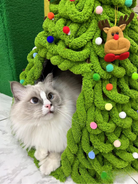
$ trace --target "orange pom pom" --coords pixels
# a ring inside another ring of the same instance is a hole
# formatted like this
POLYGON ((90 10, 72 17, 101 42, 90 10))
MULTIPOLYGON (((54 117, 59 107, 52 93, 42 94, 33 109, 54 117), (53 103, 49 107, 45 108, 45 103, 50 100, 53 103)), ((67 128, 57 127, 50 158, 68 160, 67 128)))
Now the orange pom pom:
POLYGON ((54 13, 53 12, 49 12, 48 14, 48 18, 52 20, 54 17, 54 13))
POLYGON ((113 85, 109 83, 109 84, 106 85, 106 89, 109 91, 111 91, 113 89, 113 85))

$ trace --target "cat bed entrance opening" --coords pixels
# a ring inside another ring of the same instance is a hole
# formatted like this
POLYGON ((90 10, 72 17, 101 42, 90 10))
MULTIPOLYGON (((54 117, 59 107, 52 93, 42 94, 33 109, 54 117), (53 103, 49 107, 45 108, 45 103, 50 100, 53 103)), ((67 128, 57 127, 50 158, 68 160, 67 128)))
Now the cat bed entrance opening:
MULTIPOLYGON (((73 76, 74 74, 74 76, 76 75, 71 72, 69 70, 65 71, 60 70, 56 64, 56 66, 51 63, 50 60, 46 59, 43 64, 43 68, 40 76, 38 80, 35 81, 35 83, 40 82, 38 81, 43 81, 49 73, 52 73, 53 75, 53 77, 58 77, 58 74, 59 76, 61 72, 67 73, 65 72, 69 73, 72 73, 73 76)), ((76 76, 78 80, 78 82, 82 84, 82 76, 81 75, 77 75, 76 76)))

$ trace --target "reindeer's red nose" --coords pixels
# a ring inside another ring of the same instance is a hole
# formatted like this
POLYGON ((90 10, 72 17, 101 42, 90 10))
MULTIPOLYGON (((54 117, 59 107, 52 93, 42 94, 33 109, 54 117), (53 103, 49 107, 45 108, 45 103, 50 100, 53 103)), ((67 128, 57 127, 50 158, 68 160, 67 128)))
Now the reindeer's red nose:
POLYGON ((113 38, 116 40, 118 40, 119 39, 119 35, 117 34, 115 34, 113 38))

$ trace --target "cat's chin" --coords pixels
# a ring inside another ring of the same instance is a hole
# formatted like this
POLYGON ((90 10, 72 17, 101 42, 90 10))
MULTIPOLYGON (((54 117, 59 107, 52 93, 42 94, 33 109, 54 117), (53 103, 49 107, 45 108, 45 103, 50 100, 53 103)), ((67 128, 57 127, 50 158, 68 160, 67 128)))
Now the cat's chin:
POLYGON ((51 120, 54 116, 54 112, 49 112, 42 117, 46 120, 51 120))

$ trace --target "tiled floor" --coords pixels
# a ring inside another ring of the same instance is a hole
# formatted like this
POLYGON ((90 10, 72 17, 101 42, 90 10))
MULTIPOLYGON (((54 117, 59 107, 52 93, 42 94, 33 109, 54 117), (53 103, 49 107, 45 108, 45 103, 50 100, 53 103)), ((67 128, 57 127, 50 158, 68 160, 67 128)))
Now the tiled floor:
MULTIPOLYGON (((9 115, 10 107, 12 102, 12 98, 2 94, 0 94, 0 184, 59 184, 61 183, 54 178, 52 177, 42 177, 39 171, 34 164, 32 159, 27 155, 26 151, 22 149, 19 145, 18 141, 13 137, 11 133, 9 115)), ((138 183, 138 174, 134 174, 130 176, 126 175, 127 176, 121 175, 119 173, 119 175, 114 183, 115 184, 134 184, 138 183)), ((69 179, 64 183, 69 184, 73 184, 71 178, 67 178, 69 179)))

